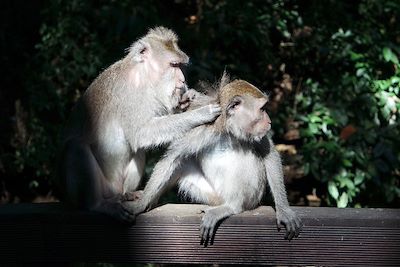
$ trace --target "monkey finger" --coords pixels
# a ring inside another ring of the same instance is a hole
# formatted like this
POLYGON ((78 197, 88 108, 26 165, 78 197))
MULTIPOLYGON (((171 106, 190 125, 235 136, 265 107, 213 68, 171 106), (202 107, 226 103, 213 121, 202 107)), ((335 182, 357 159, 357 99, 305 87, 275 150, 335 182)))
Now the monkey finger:
POLYGON ((301 221, 302 220, 299 219, 295 220, 296 228, 296 232, 295 237, 298 237, 301 231, 303 226, 301 221))
POLYGON ((284 236, 284 239, 287 240, 288 240, 288 239, 290 232, 288 231, 287 230, 284 236))
POLYGON ((214 226, 210 228, 210 232, 209 234, 210 236, 209 235, 210 245, 214 244, 213 243, 215 234, 215 228, 214 226))
POLYGON ((211 104, 209 105, 210 111, 210 113, 219 114, 221 114, 222 110, 222 109, 219 104, 211 104))
POLYGON ((285 233, 284 239, 287 240, 288 240, 290 236, 292 231, 291 224, 289 223, 285 223, 286 232, 285 233))
POLYGON ((291 229, 289 233, 288 238, 289 241, 292 240, 295 235, 295 230, 293 229, 291 229))
POLYGON ((209 230, 206 226, 203 232, 202 239, 206 242, 208 238, 208 234, 209 236, 208 232, 209 230))
POLYGON ((205 232, 205 235, 203 236, 204 242, 204 246, 207 247, 210 239, 210 230, 208 227, 205 232))
POLYGON ((189 107, 190 103, 191 102, 187 102, 183 103, 180 103, 179 108, 183 110, 184 110, 189 107))
POLYGON ((279 220, 278 219, 276 223, 277 229, 277 231, 280 232, 281 230, 281 221, 279 220))
POLYGON ((205 230, 203 226, 201 224, 200 229, 199 237, 202 238, 204 234, 204 232, 205 230))
POLYGON ((203 223, 202 225, 201 238, 203 242, 204 245, 206 246, 208 242, 209 236, 209 227, 204 225, 203 223))

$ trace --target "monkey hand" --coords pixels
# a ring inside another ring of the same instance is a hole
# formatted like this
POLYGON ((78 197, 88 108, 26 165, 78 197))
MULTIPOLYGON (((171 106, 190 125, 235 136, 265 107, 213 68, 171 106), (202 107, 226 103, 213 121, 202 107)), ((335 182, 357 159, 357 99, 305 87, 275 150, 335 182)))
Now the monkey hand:
POLYGON ((201 243, 206 247, 210 242, 210 246, 213 242, 213 240, 217 225, 220 219, 219 218, 218 214, 215 214, 216 210, 212 208, 207 208, 201 211, 205 215, 203 215, 200 226, 200 233, 199 237, 201 238, 201 243))
POLYGON ((221 113, 221 109, 220 105, 216 104, 210 104, 196 109, 192 111, 189 111, 195 113, 195 117, 198 118, 197 122, 201 124, 208 123, 214 121, 221 113))
POLYGON ((187 109, 190 105, 193 100, 199 95, 200 95, 200 93, 193 89, 189 89, 183 94, 179 102, 179 108, 183 110, 187 109))
POLYGON ((288 207, 287 208, 279 209, 277 207, 276 214, 278 231, 280 231, 281 227, 281 225, 284 225, 286 229, 285 239, 290 240, 294 237, 298 237, 299 234, 302 228, 302 224, 301 220, 293 210, 288 207))

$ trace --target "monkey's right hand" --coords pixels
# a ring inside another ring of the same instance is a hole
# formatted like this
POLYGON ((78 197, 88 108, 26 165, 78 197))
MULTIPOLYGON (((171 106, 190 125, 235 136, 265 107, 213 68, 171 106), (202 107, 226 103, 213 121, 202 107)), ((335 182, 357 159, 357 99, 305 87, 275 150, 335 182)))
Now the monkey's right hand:
POLYGON ((195 114, 195 118, 198 118, 198 120, 195 120, 199 123, 202 124, 214 121, 221 113, 221 109, 220 105, 216 104, 211 104, 204 106, 191 111, 188 111, 195 114))

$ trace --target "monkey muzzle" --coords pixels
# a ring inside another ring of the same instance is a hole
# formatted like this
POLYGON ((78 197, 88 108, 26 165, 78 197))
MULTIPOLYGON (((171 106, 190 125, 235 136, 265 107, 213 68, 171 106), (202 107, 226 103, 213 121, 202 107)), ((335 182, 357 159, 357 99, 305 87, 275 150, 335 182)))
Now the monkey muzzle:
POLYGON ((186 83, 181 87, 176 87, 175 90, 175 94, 177 97, 178 95, 180 100, 181 100, 183 95, 188 91, 188 88, 186 83))

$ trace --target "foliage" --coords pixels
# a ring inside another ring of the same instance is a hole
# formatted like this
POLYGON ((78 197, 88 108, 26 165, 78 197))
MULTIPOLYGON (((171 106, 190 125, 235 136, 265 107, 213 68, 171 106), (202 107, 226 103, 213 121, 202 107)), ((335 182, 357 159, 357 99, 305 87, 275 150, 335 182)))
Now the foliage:
MULTIPOLYGON (((399 96, 400 68, 398 56, 400 52, 399 16, 400 4, 396 1, 361 0, 348 2, 344 1, 221 1, 212 0, 142 1, 129 0, 117 1, 102 1, 56 0, 43 3, 40 37, 33 55, 25 67, 24 98, 15 95, 15 111, 7 113, 14 117, 15 127, 1 147, 6 151, 1 157, 0 168, 9 178, 3 180, 4 188, 11 191, 10 185, 16 181, 32 195, 43 194, 51 190, 51 165, 55 157, 58 134, 72 106, 99 72, 124 54, 124 49, 151 26, 164 25, 172 28, 181 36, 180 45, 192 58, 187 74, 191 86, 200 79, 215 80, 225 68, 235 77, 246 79, 271 93, 271 115, 273 119, 276 141, 296 146, 298 165, 303 168, 303 176, 291 186, 304 198, 315 189, 324 204, 341 207, 352 206, 395 206, 399 204, 400 149, 399 130, 400 101, 399 96), (295 133, 295 137, 289 138, 288 132, 295 133)), ((15 189, 13 195, 21 194, 15 189)))

